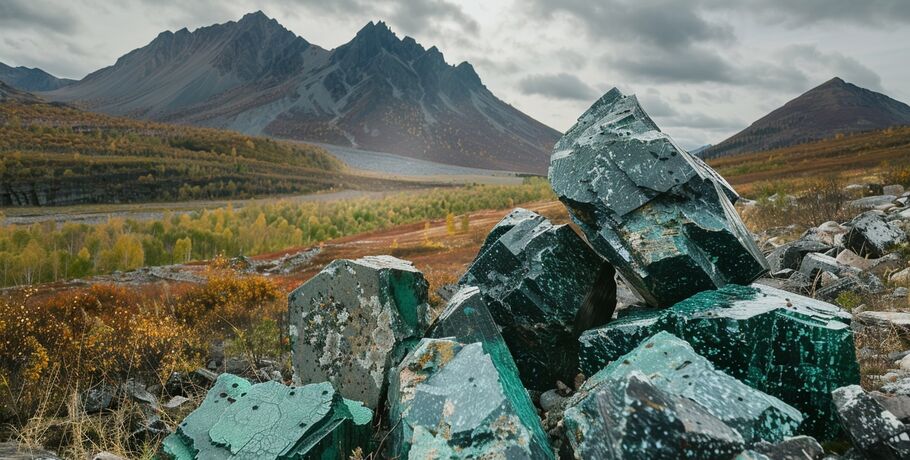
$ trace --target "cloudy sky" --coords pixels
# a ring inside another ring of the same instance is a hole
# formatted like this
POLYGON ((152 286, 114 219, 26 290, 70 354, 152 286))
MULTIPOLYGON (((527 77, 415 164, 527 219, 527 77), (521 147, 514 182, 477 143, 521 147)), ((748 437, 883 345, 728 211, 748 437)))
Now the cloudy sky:
POLYGON ((385 20, 399 36, 410 35, 427 47, 437 45, 450 64, 471 61, 487 86, 501 98, 556 129, 565 130, 598 96, 613 86, 638 95, 646 109, 666 131, 688 148, 720 141, 795 96, 835 76, 910 103, 910 0, 469 0, 178 0, 69 0, 1 0, 0 5, 0 63, 42 68, 61 77, 79 78, 96 69, 112 64, 118 57, 151 41, 159 32, 234 20, 248 12, 260 10, 312 43, 331 49, 346 42, 369 20, 385 20))

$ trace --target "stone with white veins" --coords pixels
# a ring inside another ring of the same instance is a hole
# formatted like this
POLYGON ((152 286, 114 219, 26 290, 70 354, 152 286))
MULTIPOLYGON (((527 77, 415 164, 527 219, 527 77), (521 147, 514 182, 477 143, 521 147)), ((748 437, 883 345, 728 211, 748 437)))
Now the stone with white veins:
POLYGON ((556 145, 550 163, 549 178, 555 191, 596 251, 613 264, 623 277, 652 306, 668 306, 701 291, 721 287, 729 283, 748 284, 770 268, 732 205, 738 197, 728 183, 700 160, 690 155, 659 129, 643 110, 634 96, 624 96, 614 87, 589 109, 556 145))
POLYGON ((832 392, 833 399, 841 424, 855 448, 866 457, 885 460, 910 458, 910 435, 906 426, 893 414, 887 410, 872 396, 868 394, 857 384, 839 388, 832 392))
POLYGON ((428 328, 428 284, 421 273, 409 262, 389 256, 371 256, 355 260, 335 260, 289 295, 289 318, 295 376, 304 384, 330 381, 345 398, 363 401, 370 409, 378 408, 383 397, 388 370, 396 365, 428 328))

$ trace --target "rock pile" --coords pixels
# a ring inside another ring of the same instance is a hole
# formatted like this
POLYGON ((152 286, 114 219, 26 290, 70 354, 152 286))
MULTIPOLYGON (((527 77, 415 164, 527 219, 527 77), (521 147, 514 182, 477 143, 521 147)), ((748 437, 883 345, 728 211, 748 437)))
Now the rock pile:
POLYGON ((649 119, 636 100, 613 89, 592 106, 557 145, 551 161, 550 181, 584 236, 528 210, 516 209, 493 228, 458 285, 446 288, 447 306, 430 322, 426 280, 409 262, 387 256, 335 261, 289 295, 289 327, 297 387, 270 382, 253 385, 238 377, 220 375, 203 403, 165 442, 164 453, 173 458, 393 458, 486 458, 529 459, 578 458, 821 459, 825 452, 819 441, 848 440, 853 446, 848 458, 909 458, 910 380, 892 382, 880 392, 865 393, 860 387, 853 331, 857 324, 849 313, 825 301, 846 292, 884 290, 880 277, 899 267, 886 252, 906 239, 901 228, 882 210, 868 211, 844 225, 831 222, 808 232, 796 242, 771 247, 766 258, 732 206, 738 195, 715 171, 680 148, 649 119), (644 301, 629 307, 627 300, 627 287, 644 301))

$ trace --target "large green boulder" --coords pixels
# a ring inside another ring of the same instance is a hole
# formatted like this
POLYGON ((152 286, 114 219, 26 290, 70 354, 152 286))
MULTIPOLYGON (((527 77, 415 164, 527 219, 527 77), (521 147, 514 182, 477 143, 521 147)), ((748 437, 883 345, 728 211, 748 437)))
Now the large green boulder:
POLYGON ((489 458, 530 459, 554 459, 553 454, 542 435, 540 420, 535 417, 530 425, 521 414, 530 409, 527 394, 517 395, 514 388, 509 388, 496 364, 481 342, 463 344, 452 339, 427 338, 422 340, 392 374, 389 389, 389 423, 392 428, 388 458, 409 459, 442 458, 448 459, 489 458))
POLYGON ((344 397, 361 401, 369 408, 376 409, 382 402, 389 369, 397 364, 423 334, 428 326, 428 284, 421 273, 409 262, 389 256, 377 256, 351 260, 335 260, 289 295, 289 321, 295 374, 302 383, 331 382, 344 397))
POLYGON ((801 411, 807 417, 799 431, 824 439, 830 439, 838 434, 839 428, 830 393, 839 387, 860 382, 849 314, 830 304, 758 284, 748 286, 729 285, 718 290, 702 292, 665 310, 633 310, 605 326, 587 331, 580 338, 580 365, 582 372, 590 375, 629 352, 645 340, 660 331, 667 331, 688 342, 696 353, 706 358, 718 369, 765 393, 777 397, 801 411))
POLYGON ((727 460, 743 450, 745 444, 739 433, 692 400, 661 389, 641 372, 630 372, 576 395, 565 410, 563 424, 575 459, 707 459, 727 460))
POLYGON ((273 382, 252 385, 244 379, 230 374, 221 374, 199 407, 179 424, 177 430, 165 439, 161 450, 165 457, 179 460, 202 459, 314 459, 347 458, 358 448, 365 453, 369 453, 372 412, 359 402, 343 399, 328 382, 295 387, 273 382))
POLYGON ((697 403, 714 416, 737 431, 747 444, 762 441, 776 442, 794 434, 804 418, 799 411, 779 399, 756 390, 714 367, 707 359, 697 354, 687 342, 663 330, 645 340, 629 353, 620 357, 595 374, 585 382, 582 392, 615 380, 619 380, 634 372, 639 372, 647 376, 652 385, 665 392, 687 398, 697 403))
POLYGON ((459 284, 478 288, 517 364, 524 385, 530 389, 543 391, 555 387, 557 379, 570 383, 577 371, 578 335, 587 328, 606 323, 612 315, 616 302, 615 270, 593 251, 569 226, 552 224, 540 215, 524 209, 516 209, 495 226, 459 284))
POLYGON ((634 96, 625 96, 614 88, 597 101, 556 144, 550 161, 549 179, 559 199, 566 205, 573 220, 580 227, 595 250, 613 265, 649 305, 662 307, 671 305, 701 291, 718 288, 730 283, 747 284, 767 272, 768 264, 731 204, 739 197, 713 169, 682 149, 649 118, 634 96))

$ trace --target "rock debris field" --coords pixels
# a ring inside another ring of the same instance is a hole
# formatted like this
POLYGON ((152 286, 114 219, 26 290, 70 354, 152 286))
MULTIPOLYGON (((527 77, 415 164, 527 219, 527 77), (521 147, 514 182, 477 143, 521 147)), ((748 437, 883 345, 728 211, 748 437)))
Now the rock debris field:
POLYGON ((903 192, 854 204, 867 209, 848 223, 829 222, 786 244, 756 243, 732 205, 740 198, 723 178, 660 131, 634 98, 613 89, 596 102, 555 146, 549 170, 550 183, 582 234, 525 209, 515 209, 493 228, 458 285, 447 290, 446 306, 439 316, 431 319, 427 280, 410 262, 385 255, 335 261, 289 295, 288 308, 295 385, 256 383, 228 373, 217 376, 202 403, 163 442, 162 456, 177 459, 342 459, 355 458, 442 459, 675 459, 910 459, 910 377, 893 373, 879 392, 861 389, 854 332, 864 327, 910 327, 905 313, 845 311, 831 303, 845 292, 906 298, 906 289, 889 292, 881 277, 910 277, 890 250, 907 240, 901 224, 910 214, 903 192), (840 444, 839 456, 826 447, 840 444))

